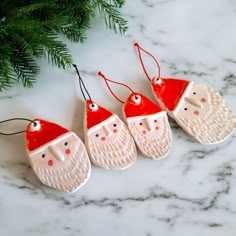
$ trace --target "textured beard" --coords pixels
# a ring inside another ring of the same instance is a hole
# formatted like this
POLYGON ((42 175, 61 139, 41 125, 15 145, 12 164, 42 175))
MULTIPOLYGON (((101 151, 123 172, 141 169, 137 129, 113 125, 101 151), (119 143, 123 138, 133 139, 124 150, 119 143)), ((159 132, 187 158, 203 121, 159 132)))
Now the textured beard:
POLYGON ((159 132, 161 133, 155 137, 149 137, 148 134, 146 135, 141 134, 134 122, 130 122, 128 125, 137 145, 141 152, 146 156, 152 159, 159 159, 163 158, 167 156, 171 148, 172 136, 170 127, 166 113, 165 114, 159 117, 158 120, 159 132))
POLYGON ((122 125, 115 137, 110 140, 103 143, 95 141, 91 141, 88 136, 88 148, 90 155, 91 161, 97 166, 107 169, 122 169, 126 168, 131 165, 135 162, 137 157, 136 148, 133 139, 125 125, 122 125))
POLYGON ((85 148, 84 144, 80 141, 74 150, 74 153, 72 153, 63 167, 55 168, 43 168, 32 166, 35 173, 42 182, 44 184, 61 191, 68 192, 74 192, 86 182, 90 175, 91 165, 85 148))
POLYGON ((220 142, 227 138, 234 130, 236 122, 236 119, 233 114, 229 107, 224 100, 220 94, 212 89, 207 88, 208 92, 208 101, 210 105, 210 108, 207 114, 202 117, 203 118, 199 117, 193 120, 188 119, 184 118, 175 117, 176 121, 182 128, 199 142, 203 144, 212 144, 220 142))

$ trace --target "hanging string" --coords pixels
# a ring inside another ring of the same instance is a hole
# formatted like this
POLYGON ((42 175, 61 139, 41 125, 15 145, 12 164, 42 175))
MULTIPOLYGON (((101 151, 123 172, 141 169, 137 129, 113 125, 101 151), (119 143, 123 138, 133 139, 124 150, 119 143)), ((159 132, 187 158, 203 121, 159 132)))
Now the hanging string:
MULTIPOLYGON (((17 120, 24 121, 28 121, 34 124, 34 126, 37 126, 37 123, 34 121, 30 119, 24 118, 11 118, 13 119, 9 119, 2 121, 0 121, 0 124, 8 122, 17 120)), ((18 134, 23 133, 26 131, 24 130, 25 131, 21 131, 10 133, 6 133, 0 132, 0 135, 11 136, 9 135, 14 135, 18 134)))
POLYGON ((135 43, 134 46, 136 46, 138 51, 139 57, 143 70, 149 81, 151 81, 151 79, 149 75, 148 74, 142 59, 141 51, 142 51, 152 57, 156 64, 158 68, 157 79, 161 78, 160 77, 160 66, 156 58, 150 53, 144 49, 137 43, 135 43))
POLYGON ((79 81, 80 89, 82 93, 83 97, 85 101, 87 100, 85 94, 83 90, 84 89, 87 94, 87 95, 89 98, 89 99, 93 105, 93 102, 89 93, 81 77, 78 69, 76 64, 73 64, 73 68, 74 67, 79 78, 79 81))
POLYGON ((108 81, 115 84, 121 85, 127 88, 133 93, 135 92, 127 85, 123 83, 117 82, 109 79, 104 76, 100 70, 98 73, 99 77, 100 76, 103 78, 110 92, 119 102, 124 103, 124 101, 123 101, 119 98, 118 98, 114 92, 112 90, 110 86, 107 81, 108 81))

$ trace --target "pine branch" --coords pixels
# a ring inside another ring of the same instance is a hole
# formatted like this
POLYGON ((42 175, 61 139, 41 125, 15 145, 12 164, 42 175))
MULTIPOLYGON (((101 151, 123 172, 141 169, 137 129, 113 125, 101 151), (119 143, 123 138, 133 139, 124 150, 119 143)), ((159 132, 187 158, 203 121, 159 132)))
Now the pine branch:
POLYGON ((21 81, 25 87, 32 87, 35 81, 35 77, 39 72, 39 68, 37 64, 33 58, 28 56, 28 54, 21 50, 23 49, 20 48, 18 48, 14 50, 15 57, 11 58, 11 64, 12 64, 16 74, 18 78, 18 80, 22 80, 21 81))
POLYGON ((42 42, 45 49, 46 54, 45 55, 48 59, 49 63, 52 63, 52 65, 55 65, 59 67, 60 68, 62 67, 64 70, 67 66, 71 66, 73 62, 72 56, 71 55, 65 44, 64 45, 61 41, 57 40, 57 36, 56 34, 52 32, 48 32, 48 34, 43 38, 41 39, 46 39, 42 42))
POLYGON ((95 6, 99 9, 100 13, 103 13, 105 20, 106 25, 109 29, 113 29, 116 33, 118 28, 120 33, 123 34, 127 31, 128 27, 127 25, 127 21, 121 17, 120 12, 117 10, 116 9, 117 5, 120 6, 123 4, 123 1, 117 1, 119 0, 113 1, 113 5, 109 4, 106 0, 94 0, 95 6))
POLYGON ((117 32, 124 33, 127 29, 127 21, 122 18, 120 13, 117 9, 124 5, 125 0, 26 0, 0 0, 0 91, 7 89, 17 82, 22 82, 25 87, 32 87, 35 81, 36 76, 39 72, 39 68, 36 62, 36 58, 44 57, 48 59, 48 62, 61 68, 65 68, 73 63, 72 56, 67 47, 58 37, 58 33, 62 33, 72 41, 79 42, 83 42, 86 38, 86 32, 90 27, 91 20, 95 15, 97 8, 104 19, 107 27, 117 32))
POLYGON ((0 67, 0 91, 2 91, 10 88, 16 81, 16 75, 12 66, 9 61, 9 57, 8 59, 5 59, 1 58, 0 61, 1 66, 0 67))

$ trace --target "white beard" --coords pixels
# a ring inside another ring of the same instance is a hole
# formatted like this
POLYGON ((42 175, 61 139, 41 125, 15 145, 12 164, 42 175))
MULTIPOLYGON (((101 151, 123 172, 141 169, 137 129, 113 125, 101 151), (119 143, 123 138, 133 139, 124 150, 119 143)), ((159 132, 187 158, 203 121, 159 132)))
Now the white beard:
POLYGON ((119 129, 119 134, 115 134, 117 135, 110 141, 106 141, 103 143, 95 141, 91 141, 88 136, 86 141, 91 160, 96 166, 101 167, 107 169, 123 169, 128 167, 133 164, 136 160, 137 156, 135 144, 131 135, 126 126, 123 124, 119 129))
POLYGON ((33 170, 42 183, 46 185, 61 191, 68 192, 74 192, 85 184, 90 175, 91 169, 91 165, 84 145, 82 141, 78 141, 77 147, 73 150, 74 152, 70 154, 70 156, 66 165, 60 168, 40 168, 36 166, 32 166, 33 170))
POLYGON ((185 118, 177 117, 173 117, 176 121, 185 131, 199 142, 203 144, 213 144, 221 142, 227 138, 233 132, 236 127, 236 119, 233 113, 220 94, 212 89, 207 87, 208 97, 211 109, 202 117, 199 117, 193 120, 185 118))
POLYGON ((155 137, 150 137, 146 135, 141 134, 137 127, 133 122, 128 120, 128 126, 131 133, 134 138, 137 145, 140 150, 143 154, 149 158, 154 159, 158 159, 165 158, 168 154, 170 150, 172 141, 172 136, 170 127, 166 113, 162 113, 164 114, 157 118, 158 122, 159 129, 160 135, 159 135, 155 137))

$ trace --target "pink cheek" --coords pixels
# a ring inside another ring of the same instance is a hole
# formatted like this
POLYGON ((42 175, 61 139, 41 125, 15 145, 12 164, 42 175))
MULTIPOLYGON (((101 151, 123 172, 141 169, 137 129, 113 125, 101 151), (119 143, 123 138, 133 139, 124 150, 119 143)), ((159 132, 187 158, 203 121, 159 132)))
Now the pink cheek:
POLYGON ((201 102, 205 103, 206 101, 206 99, 205 98, 201 98, 201 102))
POLYGON ((104 137, 102 137, 101 140, 104 141, 107 139, 104 137))
POLYGON ((52 166, 53 164, 53 160, 49 160, 48 163, 49 166, 52 166))
POLYGON ((199 111, 194 111, 195 116, 196 115, 199 115, 199 111))
POLYGON ((116 132, 119 130, 115 129, 113 131, 114 133, 118 133, 116 132))
POLYGON ((70 152, 70 149, 66 149, 65 152, 66 154, 70 154, 71 150, 70 152))
POLYGON ((155 130, 159 130, 159 127, 157 126, 156 125, 155 130))
POLYGON ((142 132, 145 136, 146 132, 144 129, 142 132))

